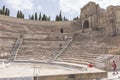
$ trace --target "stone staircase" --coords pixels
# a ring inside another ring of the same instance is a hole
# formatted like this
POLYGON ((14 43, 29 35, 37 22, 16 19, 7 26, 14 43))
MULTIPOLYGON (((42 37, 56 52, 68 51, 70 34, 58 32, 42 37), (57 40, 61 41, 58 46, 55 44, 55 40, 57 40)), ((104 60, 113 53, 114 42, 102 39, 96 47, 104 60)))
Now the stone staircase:
POLYGON ((72 37, 71 39, 68 39, 63 46, 61 50, 57 53, 53 55, 49 61, 50 62, 56 60, 68 47, 72 41, 72 37))
POLYGON ((20 34, 14 33, 14 34, 10 32, 7 32, 3 30, 0 30, 0 45, 1 43, 0 48, 0 59, 9 59, 10 57, 10 53, 12 50, 14 43, 15 42, 17 38, 16 37, 20 34), (6 56, 6 54, 7 54, 7 55, 6 56))
POLYGON ((23 41, 23 36, 21 35, 16 41, 11 52, 11 57, 10 55, 9 61, 14 61, 18 52, 19 49, 23 41))
MULTIPOLYGON (((43 34, 31 34, 29 32, 29 35, 27 34, 24 35, 24 40, 22 44, 19 49, 19 51, 17 55, 16 60, 42 60, 46 61, 50 60, 53 55, 55 55, 55 53, 57 53, 61 50, 61 46, 59 45, 65 45, 66 39, 61 38, 57 39, 56 40, 56 36, 60 36, 59 35, 57 35, 53 34, 49 34, 49 36, 53 36, 51 40, 51 37, 47 39, 45 38, 44 40, 42 35, 43 35, 43 34), (32 35, 34 36, 32 37, 31 35, 32 35)), ((64 37, 64 35, 60 35, 61 36, 64 37)), ((46 35, 48 34, 44 34, 44 35, 46 35)))

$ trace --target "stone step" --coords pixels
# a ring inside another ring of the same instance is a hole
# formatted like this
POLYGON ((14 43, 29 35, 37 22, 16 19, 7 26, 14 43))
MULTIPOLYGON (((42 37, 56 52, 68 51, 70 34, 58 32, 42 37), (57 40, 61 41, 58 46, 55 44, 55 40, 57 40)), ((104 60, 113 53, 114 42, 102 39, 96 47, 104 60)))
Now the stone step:
POLYGON ((101 54, 97 54, 89 53, 82 52, 84 53, 78 52, 80 53, 65 53, 62 55, 67 55, 65 56, 70 55, 74 55, 72 54, 79 56, 92 56, 96 57, 97 56, 101 56, 101 54))
POLYGON ((43 56, 45 55, 41 56, 43 55, 39 56, 28 55, 26 56, 18 56, 17 55, 16 60, 48 60, 50 58, 47 56, 43 56))
POLYGON ((58 59, 68 59, 81 60, 92 60, 92 61, 96 59, 97 58, 93 58, 89 57, 91 58, 78 57, 61 57, 58 59))
POLYGON ((90 63, 91 62, 93 62, 89 60, 87 61, 81 59, 81 60, 78 59, 77 61, 74 57, 74 59, 70 59, 66 58, 68 59, 58 59, 55 61, 67 62, 80 64, 86 64, 86 65, 90 63))
POLYGON ((24 39, 24 41, 22 42, 27 43, 64 43, 66 41, 43 41, 37 39, 37 38, 35 39, 24 39))
POLYGON ((16 40, 17 38, 17 37, 5 36, 0 36, 0 39, 9 40, 16 40))

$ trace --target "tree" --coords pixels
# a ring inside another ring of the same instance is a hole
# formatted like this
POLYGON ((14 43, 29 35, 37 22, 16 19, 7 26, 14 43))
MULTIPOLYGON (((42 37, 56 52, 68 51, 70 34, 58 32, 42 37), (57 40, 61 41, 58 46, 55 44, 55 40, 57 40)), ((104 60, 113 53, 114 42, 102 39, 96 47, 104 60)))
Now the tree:
POLYGON ((37 13, 35 11, 35 20, 37 20, 37 13))
POLYGON ((0 10, 0 14, 5 15, 5 6, 2 6, 4 7, 0 10))
POLYGON ((17 18, 21 17, 20 16, 20 11, 18 10, 17 14, 17 18))
POLYGON ((47 19, 46 15, 44 14, 43 13, 42 21, 46 21, 47 19))
POLYGON ((6 7, 4 5, 2 9, 0 9, 0 14, 4 15, 9 16, 10 12, 8 8, 4 8, 6 7))
POLYGON ((56 15, 55 21, 63 21, 61 11, 60 11, 59 15, 56 15))
POLYGON ((20 10, 19 14, 19 18, 22 18, 22 12, 20 10))
POLYGON ((3 4, 2 14, 6 15, 5 14, 5 6, 3 4))
POLYGON ((23 12, 18 10, 17 14, 17 18, 24 18, 24 14, 22 13, 23 12))
POLYGON ((64 15, 64 19, 62 20, 67 21, 68 21, 68 20, 64 15))
POLYGON ((2 9, 0 9, 0 14, 2 14, 2 9))
POLYGON ((8 17, 10 14, 10 10, 8 8, 7 15, 8 17))
POLYGON ((62 21, 62 15, 60 10, 59 17, 59 21, 62 21))
POLYGON ((41 20, 41 11, 39 15, 39 20, 41 20))
POLYGON ((73 18, 73 20, 78 20, 79 19, 78 15, 77 17, 73 18))
POLYGON ((59 16, 57 14, 56 17, 55 21, 59 21, 59 16))
POLYGON ((22 16, 23 20, 24 18, 24 13, 22 16))
POLYGON ((5 11, 5 15, 8 16, 9 16, 10 12, 8 8, 6 8, 5 11))
POLYGON ((32 15, 31 18, 31 20, 34 20, 34 15, 32 15))
POLYGON ((3 5, 3 12, 5 12, 5 5, 3 5))

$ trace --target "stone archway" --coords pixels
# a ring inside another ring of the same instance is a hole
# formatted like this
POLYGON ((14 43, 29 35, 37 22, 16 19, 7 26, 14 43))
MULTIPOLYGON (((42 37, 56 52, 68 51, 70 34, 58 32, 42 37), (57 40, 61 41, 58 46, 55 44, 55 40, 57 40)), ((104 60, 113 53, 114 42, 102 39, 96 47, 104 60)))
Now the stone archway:
POLYGON ((83 24, 83 29, 85 29, 89 28, 89 21, 87 20, 85 20, 83 24))

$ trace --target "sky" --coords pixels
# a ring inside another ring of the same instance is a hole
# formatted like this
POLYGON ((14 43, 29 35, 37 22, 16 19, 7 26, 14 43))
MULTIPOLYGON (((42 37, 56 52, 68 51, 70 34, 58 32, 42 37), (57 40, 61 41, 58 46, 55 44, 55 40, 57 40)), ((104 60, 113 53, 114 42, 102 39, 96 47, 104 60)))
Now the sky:
POLYGON ((36 11, 39 15, 40 11, 42 14, 46 14, 46 15, 51 17, 52 20, 54 20, 56 15, 58 15, 61 9, 62 13, 62 16, 64 16, 70 20, 71 20, 75 17, 80 15, 80 9, 86 4, 90 1, 93 1, 99 4, 100 6, 101 7, 105 9, 107 6, 112 5, 120 5, 120 0, 0 0, 0 7, 1 9, 4 4, 5 6, 6 7, 10 9, 10 16, 16 17, 17 11, 20 10, 25 14, 25 18, 27 19, 30 13, 30 15, 31 15, 35 13, 36 11))

